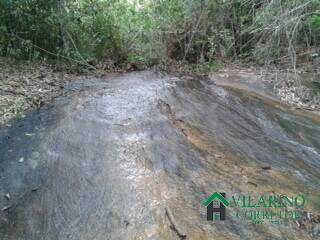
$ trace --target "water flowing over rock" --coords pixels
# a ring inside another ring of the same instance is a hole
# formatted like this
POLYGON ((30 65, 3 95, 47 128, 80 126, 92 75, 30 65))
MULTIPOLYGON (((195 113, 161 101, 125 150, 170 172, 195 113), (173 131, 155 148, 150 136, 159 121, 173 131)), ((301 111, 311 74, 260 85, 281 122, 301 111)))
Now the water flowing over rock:
POLYGON ((0 130, 0 197, 0 206, 0 239, 6 240, 21 239, 70 239, 74 240, 127 239, 315 239, 319 237, 320 163, 320 118, 301 111, 286 110, 281 104, 249 92, 228 87, 219 87, 210 80, 176 77, 148 72, 137 72, 103 79, 91 79, 72 82, 67 88, 66 94, 49 106, 28 114, 24 119, 17 120, 8 128, 0 130), (227 211, 227 220, 223 222, 211 222, 206 220, 206 210, 202 202, 215 191, 231 193, 260 193, 305 194, 307 201, 305 207, 306 215, 298 222, 287 222, 282 225, 256 225, 235 219, 233 210, 227 211))

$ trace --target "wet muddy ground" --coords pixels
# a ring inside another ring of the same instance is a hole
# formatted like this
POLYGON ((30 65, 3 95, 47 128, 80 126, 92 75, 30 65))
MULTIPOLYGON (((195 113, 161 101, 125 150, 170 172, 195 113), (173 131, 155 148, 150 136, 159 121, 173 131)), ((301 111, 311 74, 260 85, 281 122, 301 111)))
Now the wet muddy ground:
POLYGON ((292 111, 282 104, 247 91, 229 86, 221 87, 206 79, 181 78, 149 72, 137 72, 103 79, 90 79, 71 82, 67 87, 65 96, 59 98, 51 105, 30 113, 24 118, 13 122, 11 127, 0 130, 0 240, 72 239, 77 240, 130 239, 319 239, 320 227, 320 186, 320 120, 318 116, 299 111, 292 111), (291 195, 302 194, 306 196, 305 211, 300 221, 287 221, 280 225, 270 224, 254 224, 248 221, 238 221, 232 208, 228 209, 226 222, 208 222, 203 201, 215 191, 233 193, 269 194, 274 193, 291 195))

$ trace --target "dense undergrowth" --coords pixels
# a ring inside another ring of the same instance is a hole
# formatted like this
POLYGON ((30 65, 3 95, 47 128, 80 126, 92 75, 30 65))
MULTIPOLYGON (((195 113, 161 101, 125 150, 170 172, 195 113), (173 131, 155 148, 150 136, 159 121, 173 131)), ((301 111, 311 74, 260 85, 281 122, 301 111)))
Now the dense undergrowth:
POLYGON ((72 0, 68 1, 60 0, 0 0, 0 56, 31 60, 52 58, 60 60, 68 60, 89 67, 103 63, 105 68, 123 67, 131 64, 138 68, 144 67, 160 63, 171 63, 172 61, 194 65, 202 65, 214 70, 218 62, 229 61, 252 62, 258 64, 272 64, 287 63, 295 70, 300 61, 313 63, 319 61, 320 25, 320 0, 205 0, 72 0))

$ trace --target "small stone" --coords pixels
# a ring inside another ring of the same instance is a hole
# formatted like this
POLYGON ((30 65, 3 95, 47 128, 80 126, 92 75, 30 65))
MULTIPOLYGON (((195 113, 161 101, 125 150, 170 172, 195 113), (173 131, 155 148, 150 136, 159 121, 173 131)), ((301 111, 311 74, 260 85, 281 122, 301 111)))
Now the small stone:
POLYGON ((124 223, 127 228, 130 224, 131 223, 127 220, 124 220, 124 223))
POLYGON ((11 197, 9 193, 6 193, 5 196, 6 199, 9 200, 11 199, 11 197))
POLYGON ((2 208, 1 211, 5 211, 11 208, 11 206, 6 206, 2 208))
POLYGON ((255 187, 259 186, 255 183, 250 181, 249 181, 247 183, 254 186, 255 187))
POLYGON ((262 169, 265 170, 270 170, 271 168, 271 166, 263 166, 262 169))

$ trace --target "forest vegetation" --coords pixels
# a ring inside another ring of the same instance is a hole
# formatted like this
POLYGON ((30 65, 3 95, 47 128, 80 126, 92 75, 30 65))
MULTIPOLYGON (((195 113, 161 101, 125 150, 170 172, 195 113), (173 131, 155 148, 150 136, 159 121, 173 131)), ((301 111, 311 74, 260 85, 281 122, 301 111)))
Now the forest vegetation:
MULTIPOLYGON (((139 70, 159 66, 161 70, 203 74, 215 72, 226 66, 240 66, 268 69, 277 69, 270 79, 282 79, 274 84, 278 95, 287 102, 314 109, 320 107, 320 83, 319 79, 320 65, 320 0, 67 0, 0 0, 0 65, 0 123, 33 106, 38 107, 60 93, 66 79, 75 78, 68 73, 80 72, 101 72, 139 70), (299 75, 303 71, 312 73, 312 81, 304 86, 299 75), (286 74, 278 74, 278 69, 286 74)), ((272 72, 265 69, 264 73, 272 72)))
POLYGON ((69 60, 85 66, 94 65, 103 62, 110 68, 121 66, 128 63, 141 67, 173 61, 192 64, 205 64, 214 70, 216 63, 222 61, 235 61, 250 62, 258 64, 269 64, 290 63, 293 68, 301 61, 313 62, 318 58, 320 41, 320 0, 85 0, 0 0, 0 55, 11 58, 32 60, 41 59, 48 59, 69 60))

